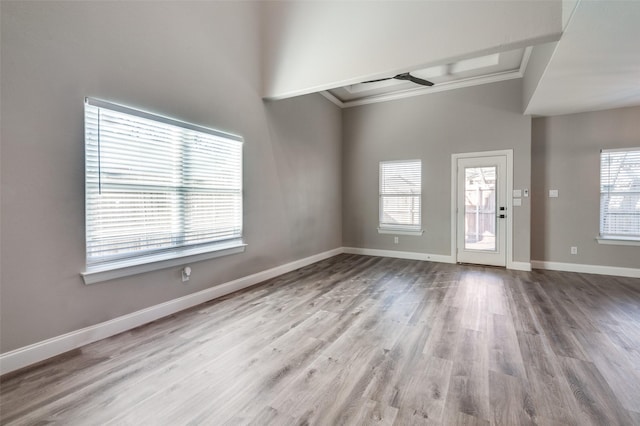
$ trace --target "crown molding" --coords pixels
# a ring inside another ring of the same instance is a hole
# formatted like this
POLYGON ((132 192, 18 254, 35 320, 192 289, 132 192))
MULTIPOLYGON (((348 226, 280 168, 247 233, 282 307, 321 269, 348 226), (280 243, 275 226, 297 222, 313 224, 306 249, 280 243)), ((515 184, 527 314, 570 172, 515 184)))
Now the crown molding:
POLYGON ((323 91, 319 93, 341 108, 346 108, 381 102, 383 102, 440 92, 479 85, 493 83, 523 77, 531 55, 532 47, 526 47, 524 51, 520 66, 517 70, 505 71, 487 75, 462 79, 454 81, 441 83, 431 87, 420 87, 394 92, 371 96, 349 101, 342 101, 328 91, 323 91))

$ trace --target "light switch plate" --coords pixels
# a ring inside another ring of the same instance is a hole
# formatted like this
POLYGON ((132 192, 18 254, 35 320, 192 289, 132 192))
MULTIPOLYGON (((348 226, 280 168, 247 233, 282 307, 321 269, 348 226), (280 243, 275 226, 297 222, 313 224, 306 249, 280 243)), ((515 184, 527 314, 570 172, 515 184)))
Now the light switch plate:
POLYGON ((513 192, 513 197, 516 198, 520 198, 522 194, 522 191, 519 189, 514 189, 513 192))
POLYGON ((522 204, 522 199, 520 198, 514 198, 513 200, 513 204, 514 208, 516 206, 521 206, 522 204))
POLYGON ((552 198, 557 198, 559 195, 558 190, 557 190, 551 189, 553 190, 549 190, 549 197, 552 198))

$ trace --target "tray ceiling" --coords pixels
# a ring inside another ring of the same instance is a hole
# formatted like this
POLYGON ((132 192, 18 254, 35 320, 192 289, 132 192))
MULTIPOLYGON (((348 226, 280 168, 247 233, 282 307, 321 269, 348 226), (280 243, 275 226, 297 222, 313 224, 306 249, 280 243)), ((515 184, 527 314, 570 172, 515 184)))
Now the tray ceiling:
MULTIPOLYGON (((521 78, 530 54, 530 47, 475 57, 415 70, 410 70, 411 75, 434 82, 434 86, 428 87, 415 84, 411 82, 392 79, 377 82, 353 84, 328 90, 322 94, 341 107, 347 107, 424 94, 431 92, 437 92, 515 78, 521 78)), ((383 78, 387 76, 379 76, 383 78)))

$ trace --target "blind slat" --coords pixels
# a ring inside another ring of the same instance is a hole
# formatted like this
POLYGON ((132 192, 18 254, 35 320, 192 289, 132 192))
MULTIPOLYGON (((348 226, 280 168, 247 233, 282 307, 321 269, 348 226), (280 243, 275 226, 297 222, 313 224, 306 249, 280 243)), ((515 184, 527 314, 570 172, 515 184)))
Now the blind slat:
POLYGON ((395 228, 418 229, 421 225, 421 160, 410 160, 408 161, 389 161, 380 163, 380 212, 379 223, 381 227, 391 226, 395 228))
POLYGON ((242 141, 240 137, 97 100, 87 99, 85 104, 86 224, 87 266, 159 252, 242 238, 242 141))
POLYGON ((600 186, 600 236, 607 237, 640 238, 640 147, 623 150, 602 150, 601 155, 600 186))

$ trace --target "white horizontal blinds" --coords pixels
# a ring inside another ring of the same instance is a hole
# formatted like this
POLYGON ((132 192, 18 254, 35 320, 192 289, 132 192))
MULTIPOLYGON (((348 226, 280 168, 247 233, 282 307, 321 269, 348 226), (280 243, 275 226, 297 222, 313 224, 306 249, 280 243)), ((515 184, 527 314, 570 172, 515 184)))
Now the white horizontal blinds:
POLYGON ((600 233, 602 237, 611 237, 640 239, 640 148, 632 148, 625 150, 602 150, 601 155, 601 196, 600 233))
POLYGON ((88 265, 92 265, 164 251, 241 238, 242 234, 242 141, 233 136, 227 137, 214 131, 206 133, 201 128, 171 120, 99 101, 88 99, 85 105, 86 197, 86 237, 88 265))
POLYGON ((413 230, 419 229, 421 225, 421 160, 411 160, 409 161, 386 161, 380 163, 380 216, 379 220, 381 228, 395 228, 413 230))

